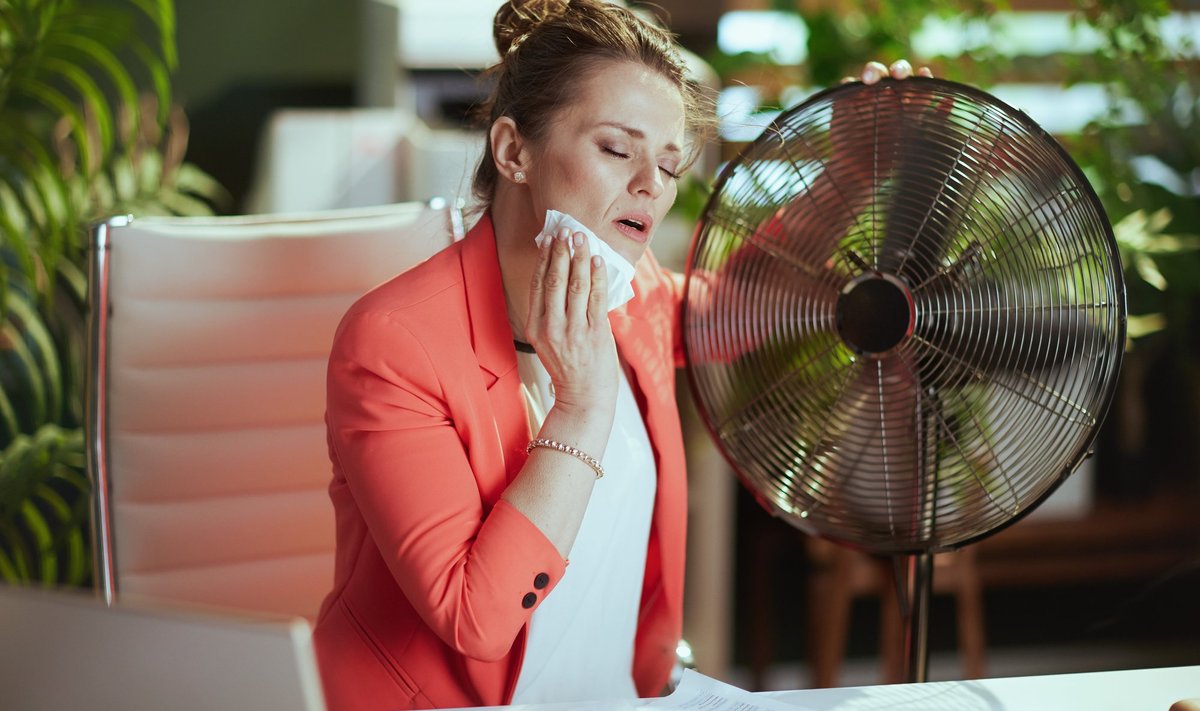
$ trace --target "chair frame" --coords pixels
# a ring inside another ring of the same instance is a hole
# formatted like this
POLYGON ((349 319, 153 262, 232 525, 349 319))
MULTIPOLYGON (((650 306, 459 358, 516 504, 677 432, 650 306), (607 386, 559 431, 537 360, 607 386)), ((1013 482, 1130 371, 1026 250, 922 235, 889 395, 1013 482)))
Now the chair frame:
POLYGON ((88 259, 88 296, 89 312, 87 332, 87 373, 85 393, 86 402, 87 466, 93 486, 92 539, 94 582, 98 596, 109 606, 115 605, 117 591, 114 548, 113 544, 107 444, 105 437, 107 430, 107 392, 104 382, 108 367, 109 276, 110 229, 117 227, 126 227, 133 221, 132 214, 114 217, 97 225, 92 231, 88 259))

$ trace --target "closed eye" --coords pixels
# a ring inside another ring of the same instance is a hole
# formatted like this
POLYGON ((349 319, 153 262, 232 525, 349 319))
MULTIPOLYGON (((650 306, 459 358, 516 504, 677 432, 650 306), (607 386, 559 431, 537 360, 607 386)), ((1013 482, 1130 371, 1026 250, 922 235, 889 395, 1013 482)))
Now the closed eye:
MULTIPOLYGON (((621 152, 611 147, 602 145, 601 147, 602 151, 616 158, 623 159, 631 158, 630 154, 621 152)), ((659 166, 659 169, 668 177, 674 180, 678 180, 682 176, 682 172, 676 172, 665 166, 659 166)))

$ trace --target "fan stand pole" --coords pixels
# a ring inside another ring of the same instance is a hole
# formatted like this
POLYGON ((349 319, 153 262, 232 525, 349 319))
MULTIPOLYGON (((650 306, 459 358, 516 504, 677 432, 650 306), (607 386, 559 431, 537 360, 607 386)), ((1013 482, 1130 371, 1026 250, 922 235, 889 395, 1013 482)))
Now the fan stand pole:
POLYGON ((908 682, 926 682, 928 670, 928 616, 933 574, 933 554, 928 551, 896 559, 898 569, 903 564, 906 568, 902 577, 904 586, 900 600, 905 627, 905 669, 908 682))

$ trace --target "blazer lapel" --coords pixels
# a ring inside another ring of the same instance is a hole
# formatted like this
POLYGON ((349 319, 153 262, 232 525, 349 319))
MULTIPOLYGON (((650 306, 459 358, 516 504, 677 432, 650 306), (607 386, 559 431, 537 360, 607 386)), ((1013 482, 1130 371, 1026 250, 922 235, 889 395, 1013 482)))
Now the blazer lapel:
POLYGON ((472 345, 487 389, 486 398, 494 415, 496 443, 502 458, 504 477, 493 481, 480 482, 485 498, 493 502, 516 475, 526 458, 524 448, 530 437, 526 412, 522 398, 512 331, 508 323, 505 297, 490 213, 486 213, 463 240, 461 255, 463 275, 472 345))

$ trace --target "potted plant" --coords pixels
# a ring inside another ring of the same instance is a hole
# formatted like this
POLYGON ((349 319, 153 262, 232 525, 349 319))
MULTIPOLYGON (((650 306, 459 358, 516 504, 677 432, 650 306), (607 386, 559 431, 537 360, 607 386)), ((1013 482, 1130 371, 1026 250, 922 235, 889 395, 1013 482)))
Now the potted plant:
POLYGON ((85 475, 82 430, 86 236, 90 224, 113 214, 206 214, 223 193, 213 180, 183 160, 188 133, 181 111, 172 107, 170 77, 176 63, 173 0, 0 0, 0 580, 11 583, 85 585, 91 569, 87 540, 90 486, 85 475))

